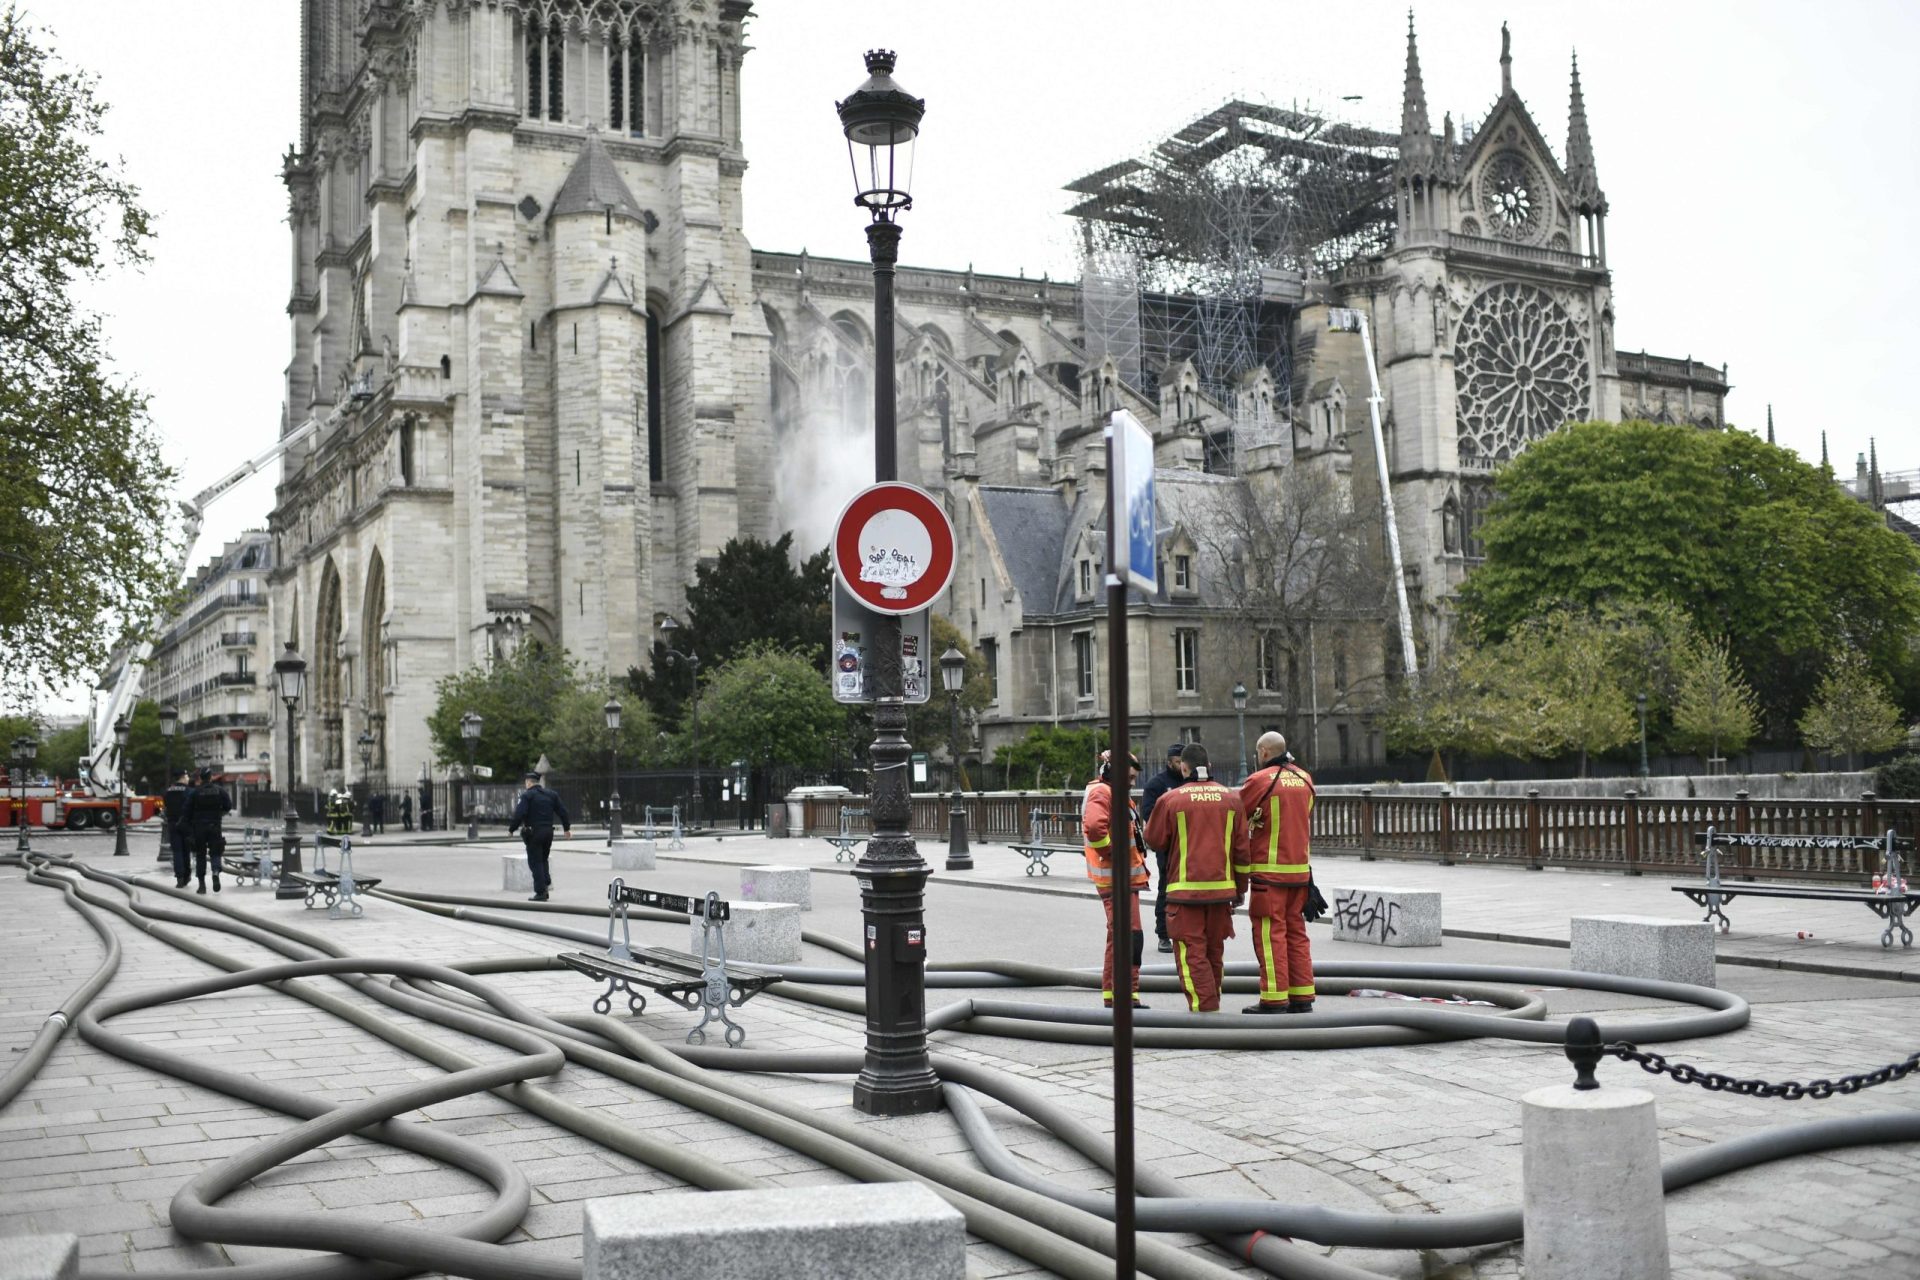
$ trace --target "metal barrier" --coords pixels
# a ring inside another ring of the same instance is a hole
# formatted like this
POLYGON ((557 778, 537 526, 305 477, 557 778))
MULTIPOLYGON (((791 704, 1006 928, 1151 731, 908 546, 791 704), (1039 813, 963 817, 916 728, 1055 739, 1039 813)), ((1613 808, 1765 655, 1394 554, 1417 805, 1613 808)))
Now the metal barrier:
POLYGON ((657 840, 659 832, 670 831, 669 850, 685 850, 684 829, 679 804, 670 806, 646 806, 643 811, 642 833, 641 838, 650 843, 657 840))

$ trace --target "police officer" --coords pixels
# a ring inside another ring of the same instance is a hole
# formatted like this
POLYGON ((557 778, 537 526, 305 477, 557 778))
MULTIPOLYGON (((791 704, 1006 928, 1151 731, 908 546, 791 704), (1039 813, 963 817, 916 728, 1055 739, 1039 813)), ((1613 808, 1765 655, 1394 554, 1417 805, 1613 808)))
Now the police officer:
POLYGON ((189 812, 194 792, 191 769, 181 768, 175 774, 163 795, 163 807, 176 887, 184 887, 188 884, 190 869, 190 821, 189 812))
POLYGON ((214 780, 212 767, 202 767, 199 773, 199 784, 194 789, 188 806, 195 877, 198 882, 197 893, 206 894, 208 865, 211 861, 213 888, 216 893, 220 891, 221 858, 224 852, 224 838, 221 828, 222 817, 232 809, 232 802, 224 786, 214 780))
POLYGON ((1169 849, 1168 928, 1175 946, 1177 971, 1191 1012, 1218 1012, 1224 980, 1224 940, 1232 935, 1232 911, 1240 895, 1233 867, 1245 860, 1246 825, 1238 793, 1210 779, 1208 753, 1202 744, 1188 743, 1181 756, 1193 780, 1159 798, 1147 827, 1149 843, 1169 849))
MULTIPOLYGON (((1175 743, 1168 748, 1166 766, 1143 785, 1140 806, 1140 819, 1144 823, 1150 819, 1153 806, 1166 792, 1185 783, 1189 775, 1181 757, 1185 744, 1175 743)), ((1167 895, 1168 852, 1165 848, 1154 850, 1158 879, 1155 906, 1155 923, 1159 952, 1170 953, 1174 949, 1167 930, 1167 895)))
POLYGON ((535 891, 530 901, 547 902, 551 883, 548 861, 556 819, 566 837, 570 837, 570 817, 559 794, 543 785, 539 773, 529 772, 524 776, 525 786, 510 818, 509 835, 521 830, 535 891))

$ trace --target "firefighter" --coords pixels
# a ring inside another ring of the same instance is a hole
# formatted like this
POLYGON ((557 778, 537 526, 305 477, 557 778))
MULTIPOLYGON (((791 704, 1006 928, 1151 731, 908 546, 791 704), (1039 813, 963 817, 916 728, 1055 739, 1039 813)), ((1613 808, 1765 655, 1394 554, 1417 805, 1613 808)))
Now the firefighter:
MULTIPOLYGON (((1158 799, 1168 791, 1185 783, 1189 779, 1181 759, 1185 743, 1174 743, 1168 749, 1166 766, 1143 785, 1139 808, 1142 823, 1150 820, 1152 810, 1158 799)), ((1155 922, 1159 952, 1170 953, 1173 949, 1166 923, 1168 852, 1164 847, 1155 847, 1153 851, 1156 871, 1155 922)))
POLYGON ((163 795, 163 808, 176 887, 186 887, 190 877, 190 825, 189 810, 193 795, 192 770, 182 767, 175 774, 163 795))
POLYGON ((202 767, 187 807, 191 830, 191 846, 199 894, 207 893, 207 879, 210 862, 214 892, 220 892, 221 859, 224 852, 224 838, 221 828, 222 817, 233 808, 231 799, 223 785, 214 780, 212 767, 202 767))
MULTIPOLYGON (((1088 875, 1097 887, 1107 928, 1103 967, 1103 1003, 1111 1008, 1114 1000, 1115 939, 1113 931, 1112 816, 1111 752, 1103 752, 1097 777, 1086 789, 1081 818, 1088 875)), ((1139 894, 1148 882, 1141 839, 1136 829, 1130 842, 1130 873, 1127 889, 1131 930, 1132 1007, 1147 1008, 1138 997, 1140 965, 1144 938, 1141 926, 1139 894)), ((1137 825, 1130 792, 1139 770, 1138 760, 1129 753, 1124 784, 1129 826, 1137 825)))
POLYGON ((1306 1013, 1312 1011, 1315 995, 1310 946, 1303 916, 1310 886, 1310 817, 1315 794, 1312 778, 1288 753, 1285 737, 1275 731, 1262 734, 1256 746, 1260 766, 1243 784, 1240 797, 1248 816, 1249 836, 1244 856, 1235 867, 1236 880, 1251 887, 1248 912, 1259 969, 1260 1001, 1242 1011, 1254 1014, 1306 1013))
POLYGON ((1191 1012, 1218 1012, 1224 977, 1224 941, 1233 935, 1232 912, 1242 892, 1233 868, 1245 858, 1246 823, 1238 794, 1210 778, 1208 753, 1202 744, 1188 743, 1181 754, 1191 780, 1158 798, 1147 826, 1149 843, 1169 849, 1168 930, 1174 944, 1177 970, 1191 1012))
POLYGON ((326 834, 330 836, 350 836, 352 832, 353 816, 350 798, 344 790, 337 788, 329 792, 328 802, 326 810, 326 834))

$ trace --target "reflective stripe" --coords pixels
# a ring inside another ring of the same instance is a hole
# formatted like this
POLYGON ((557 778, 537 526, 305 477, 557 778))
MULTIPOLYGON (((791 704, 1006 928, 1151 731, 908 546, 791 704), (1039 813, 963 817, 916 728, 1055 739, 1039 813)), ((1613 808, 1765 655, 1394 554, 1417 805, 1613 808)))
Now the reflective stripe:
POLYGON ((1099 839, 1086 842, 1086 847, 1091 848, 1104 848, 1109 846, 1111 842, 1110 834, 1099 839))
POLYGON ((1262 967, 1261 1000, 1271 1002, 1283 997, 1276 970, 1272 938, 1272 917, 1263 917, 1259 919, 1258 941, 1262 967))
POLYGON ((1315 996, 1315 988, 1311 983, 1303 986, 1288 987, 1287 992, 1288 997, 1306 997, 1311 998, 1315 996))
POLYGON ((1187 956, 1187 943, 1183 941, 1176 941, 1177 963, 1183 986, 1188 998, 1191 1011, 1199 1012, 1199 1002, 1187 956))
POLYGON ((1306 874, 1310 869, 1310 863, 1287 864, 1267 863, 1259 863, 1246 866, 1236 866, 1235 870, 1244 873, 1296 874, 1306 874))
MULTIPOLYGON (((1192 891, 1234 890, 1236 886, 1231 878, 1213 881, 1192 881, 1188 879, 1188 841, 1186 812, 1176 812, 1178 843, 1177 875, 1174 882, 1167 885, 1167 892, 1192 891)), ((1231 849, 1232 813, 1227 816, 1227 835, 1226 848, 1231 849)))

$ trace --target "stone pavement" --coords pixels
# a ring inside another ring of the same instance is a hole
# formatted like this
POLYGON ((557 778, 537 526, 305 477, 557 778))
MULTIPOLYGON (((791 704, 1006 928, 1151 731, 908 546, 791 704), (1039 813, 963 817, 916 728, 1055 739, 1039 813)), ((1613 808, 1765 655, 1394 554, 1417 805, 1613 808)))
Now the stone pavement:
MULTIPOLYGON (((1140 1155, 1198 1194, 1263 1195, 1357 1209, 1450 1212, 1519 1204, 1519 1096, 1569 1072, 1559 1052, 1510 1041, 1313 1052, 1140 1051, 1138 1069, 1140 1155)), ((259 1260, 284 1251, 187 1243, 167 1227, 168 1199, 194 1174, 287 1123, 283 1118, 102 1054, 69 1033, 38 1080, 0 1114, 0 1235, 78 1231, 89 1270, 114 1273, 259 1260)), ((1677 1277, 1687 1280, 1920 1277, 1920 1228, 1909 1211, 1920 1185, 1909 1148, 1879 1147, 1797 1158, 1687 1189, 1666 1203, 1677 1277)), ((1910 982, 1723 964, 1719 984, 1754 1002, 1753 1025, 1735 1034, 1660 1047, 1669 1055, 1739 1075, 1808 1079, 1900 1060, 1920 1044, 1910 982)), ((273 991, 248 989, 120 1017, 116 1029, 344 1101, 411 1081, 437 1070, 328 1015, 273 991)), ((992 957, 1074 965, 1097 960, 1102 922, 1074 865, 1035 886, 1010 850, 978 847, 974 874, 937 872, 928 890, 929 953, 937 961, 992 957)), ((1564 941, 1570 914, 1628 912, 1693 917, 1695 908, 1657 879, 1320 859, 1321 882, 1442 888, 1449 928, 1564 941)), ((473 1137, 515 1160, 535 1184, 534 1206, 510 1246, 577 1258, 584 1199, 687 1188, 491 1095, 435 1106, 412 1118, 473 1137)), ((479 1180, 406 1153, 349 1138, 260 1176, 232 1203, 338 1209, 409 1224, 470 1215, 491 1199, 479 1180)), ((56 896, 0 868, 0 1043, 20 1047, 101 955, 98 939, 56 896)), ((340 921, 229 883, 221 902, 327 935, 361 955, 452 961, 552 952, 555 941, 370 900, 364 920, 340 921)), ((843 1180, 816 1162, 591 1070, 572 1065, 542 1086, 561 1098, 683 1141, 773 1185, 843 1180)), ((1601 1079, 1654 1092, 1666 1154, 1778 1124, 1920 1105, 1913 1080, 1823 1102, 1775 1103, 1684 1088, 1607 1062, 1601 1079)), ((674 892, 737 891, 736 864, 789 861, 817 868, 809 929, 850 939, 859 931, 858 893, 823 841, 700 837, 631 880, 674 892)), ((1722 955, 1807 957, 1899 978, 1912 957, 1882 955, 1865 909, 1736 903, 1722 955), (1817 941, 1786 948, 1778 935, 1811 926, 1817 941)), ((1104 1129, 1111 1117, 1107 1049, 941 1032, 939 1049, 1012 1072, 1104 1129)), ((446 846, 386 838, 358 849, 355 869, 403 888, 500 897, 499 842, 446 846)), ((874 1122, 851 1111, 846 1079, 761 1076, 758 1084, 816 1110, 964 1159, 965 1144, 946 1115, 874 1122)), ((853 1017, 764 996, 741 1011, 755 1049, 856 1048, 862 1035, 853 1017)), ((1331 943, 1324 924, 1313 931, 1319 958, 1565 966, 1565 949, 1451 935, 1440 949, 1404 951, 1331 943)), ((1521 1275, 1517 1247, 1423 1257, 1338 1249, 1336 1256, 1392 1274, 1461 1280, 1521 1275)), ((1069 1186, 1106 1188, 1105 1173, 1005 1107, 986 1105, 1007 1144, 1069 1186)), ((192 978, 208 966, 115 919, 126 960, 108 995, 192 978)), ((555 901, 599 907, 611 872, 584 831, 554 852, 555 901)), ((488 978, 538 1009, 583 1012, 598 988, 571 972, 488 978)), ((1645 1012, 1654 1002, 1600 993, 1545 990, 1550 1014, 1645 1012)), ((115 864, 106 838, 72 837, 43 845, 109 870, 148 872, 151 850, 115 864)), ((1044 1274, 976 1239, 969 1265, 980 1276, 1044 1274)), ((408 1018, 331 981, 329 989, 483 1057, 482 1042, 408 1018)), ((634 1025, 660 1041, 676 1044, 692 1017, 656 1004, 634 1025)), ((681 946, 686 926, 634 922, 636 943, 681 946)), ((266 963, 266 950, 222 933, 193 931, 222 952, 266 963)), ((1241 1265, 1195 1239, 1173 1239, 1233 1270, 1241 1265)), ((1090 1005, 1092 991, 1062 991, 1045 1000, 1090 1005)), ((839 957, 809 945, 806 962, 841 965, 839 957)), ((930 1008, 967 993, 932 991, 930 1008)))

